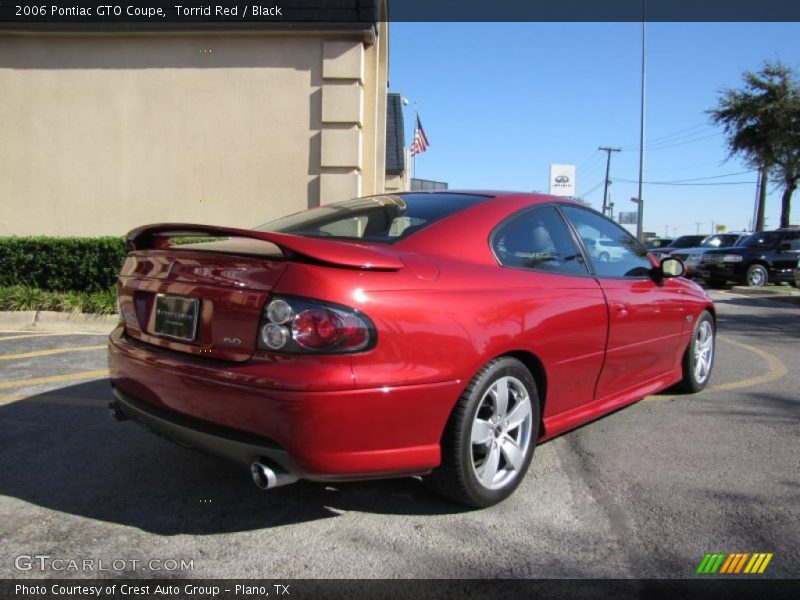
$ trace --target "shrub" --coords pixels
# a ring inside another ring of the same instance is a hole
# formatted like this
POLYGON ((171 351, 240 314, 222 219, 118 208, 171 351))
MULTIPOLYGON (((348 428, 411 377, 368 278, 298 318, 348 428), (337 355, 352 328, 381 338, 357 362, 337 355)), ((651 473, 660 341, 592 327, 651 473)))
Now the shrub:
POLYGON ((127 254, 124 237, 99 237, 91 238, 69 237, 0 237, 0 286, 28 286, 28 291, 18 297, 22 304, 43 300, 31 290, 104 292, 115 285, 118 273, 127 254))
POLYGON ((116 290, 112 288, 96 292, 55 292, 42 290, 28 286, 18 285, 7 287, 0 287, 0 310, 49 310, 67 312, 80 312, 98 314, 112 314, 117 312, 116 297, 116 290))

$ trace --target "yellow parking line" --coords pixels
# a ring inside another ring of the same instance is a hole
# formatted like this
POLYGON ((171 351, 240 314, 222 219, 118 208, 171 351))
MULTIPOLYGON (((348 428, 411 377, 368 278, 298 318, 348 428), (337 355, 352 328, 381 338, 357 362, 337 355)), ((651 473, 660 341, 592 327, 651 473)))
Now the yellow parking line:
POLYGON ((74 336, 72 335, 93 336, 106 336, 109 334, 101 333, 79 332, 59 332, 37 333, 11 332, 2 332, 3 334, 8 333, 16 334, 19 333, 22 335, 13 335, 5 337, 0 337, 0 342, 21 339, 41 337, 74 336))
POLYGON ((108 369, 101 369, 99 370, 78 372, 62 375, 48 376, 35 378, 24 380, 16 380, 0 382, 0 389, 6 389, 10 388, 32 386, 51 383, 57 383, 87 379, 102 378, 108 376, 108 369))
POLYGON ((715 391, 728 391, 757 385, 770 382, 784 377, 788 371, 783 362, 775 356, 759 348, 730 339, 725 338, 726 342, 751 352, 759 356, 767 363, 768 371, 761 375, 733 382, 712 386, 711 389, 715 391))
MULTIPOLYGON (((718 336, 718 340, 739 347, 760 357, 767 363, 768 370, 764 373, 760 375, 732 382, 709 386, 704 392, 728 391, 741 389, 777 380, 785 376, 788 371, 786 367, 782 361, 774 355, 754 346, 733 340, 726 336, 718 336)), ((675 395, 663 395, 659 394, 644 398, 645 401, 667 400, 686 396, 681 394, 675 395)))
POLYGON ((94 346, 85 346, 60 348, 36 351, 24 353, 4 355, 0 353, 0 361, 7 360, 13 360, 40 357, 72 352, 98 350, 107 348, 107 345, 96 345, 94 346))

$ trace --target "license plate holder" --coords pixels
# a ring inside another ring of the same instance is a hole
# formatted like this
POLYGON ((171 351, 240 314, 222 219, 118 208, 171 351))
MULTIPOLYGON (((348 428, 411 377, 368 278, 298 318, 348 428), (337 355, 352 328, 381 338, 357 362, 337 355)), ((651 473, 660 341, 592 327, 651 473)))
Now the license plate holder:
POLYGON ((155 306, 154 333, 160 336, 182 341, 194 341, 196 337, 199 311, 199 299, 195 298, 162 294, 157 294, 155 306))

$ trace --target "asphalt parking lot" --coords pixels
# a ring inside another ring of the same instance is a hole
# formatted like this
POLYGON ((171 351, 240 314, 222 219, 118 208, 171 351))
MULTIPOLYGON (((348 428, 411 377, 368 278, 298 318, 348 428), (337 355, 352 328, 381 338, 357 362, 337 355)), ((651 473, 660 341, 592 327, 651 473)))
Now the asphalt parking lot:
POLYGON ((764 577, 796 577, 800 569, 800 454, 798 448, 800 405, 800 305, 717 292, 720 335, 712 386, 698 396, 659 394, 544 444, 536 450, 532 468, 517 493, 505 503, 483 511, 465 511, 432 495, 415 479, 331 485, 304 483, 261 493, 241 469, 165 442, 135 425, 111 421, 106 406, 110 398, 105 368, 105 336, 3 331, 0 340, 0 577, 168 576, 173 577, 692 577, 706 552, 774 552, 764 577), (125 567, 105 571, 19 570, 19 555, 48 555, 52 558, 125 561, 125 567), (192 564, 173 569, 170 560, 192 564))

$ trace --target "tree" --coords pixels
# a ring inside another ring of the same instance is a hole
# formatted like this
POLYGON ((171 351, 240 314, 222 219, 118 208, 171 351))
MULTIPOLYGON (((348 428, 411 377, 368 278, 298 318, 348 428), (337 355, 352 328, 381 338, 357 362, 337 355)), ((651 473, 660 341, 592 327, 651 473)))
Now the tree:
POLYGON ((741 89, 725 89, 720 92, 718 107, 708 111, 713 122, 724 127, 730 155, 741 155, 751 167, 758 168, 762 176, 756 230, 763 229, 764 203, 769 176, 774 177, 783 187, 780 227, 788 227, 790 218, 791 198, 800 181, 800 84, 792 69, 780 62, 766 62, 759 72, 745 72, 743 76, 744 84, 741 89))

